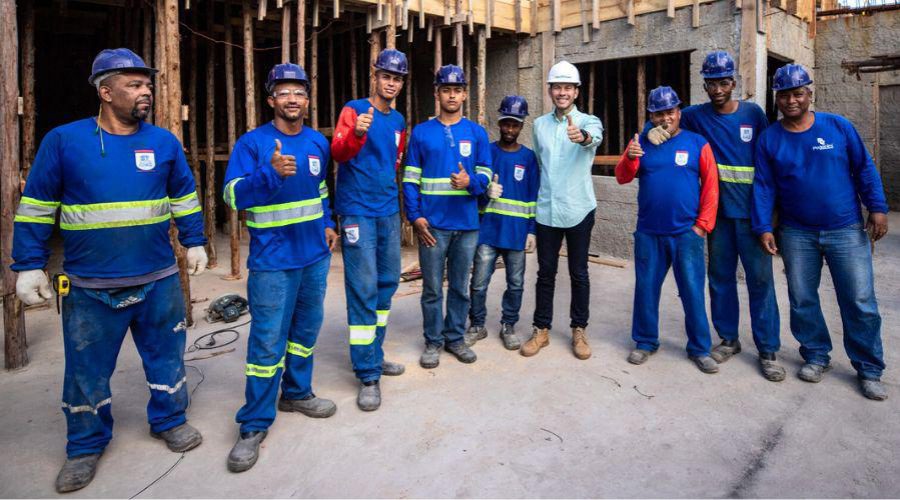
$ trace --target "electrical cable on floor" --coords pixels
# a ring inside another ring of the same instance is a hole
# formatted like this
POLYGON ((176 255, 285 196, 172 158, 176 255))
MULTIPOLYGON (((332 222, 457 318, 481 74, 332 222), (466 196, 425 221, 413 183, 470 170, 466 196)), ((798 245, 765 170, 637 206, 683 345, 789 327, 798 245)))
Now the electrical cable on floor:
POLYGON ((129 500, 132 500, 141 494, 163 478, 167 475, 182 461, 184 457, 186 452, 182 452, 181 455, 174 464, 161 475, 155 479, 150 483, 143 488, 138 492, 129 498, 129 500))

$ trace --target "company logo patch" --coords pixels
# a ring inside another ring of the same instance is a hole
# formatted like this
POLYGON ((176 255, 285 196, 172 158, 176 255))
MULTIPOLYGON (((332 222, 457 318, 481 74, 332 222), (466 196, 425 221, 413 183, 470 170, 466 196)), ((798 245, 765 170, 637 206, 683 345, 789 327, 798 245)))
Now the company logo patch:
POLYGON ((320 158, 316 156, 312 155, 308 155, 308 163, 310 175, 314 176, 318 176, 321 171, 321 165, 320 158))
POLYGON ((469 157, 471 154, 471 141, 465 140, 461 140, 459 143, 459 151, 461 156, 465 157, 469 157))
POLYGON ((675 164, 679 166, 683 166, 687 165, 689 158, 689 153, 686 151, 682 151, 678 150, 680 151, 676 151, 675 158, 675 164))
POLYGON ((813 146, 812 149, 817 151, 828 150, 834 149, 834 145, 826 143, 826 142, 823 138, 819 137, 817 140, 818 146, 813 146))
POLYGON ((525 169, 526 168, 522 165, 515 164, 514 169, 514 177, 516 181, 522 181, 524 177, 525 169))
POLYGON ((346 239, 349 244, 354 244, 358 242, 359 238, 359 229, 358 225, 350 225, 344 226, 344 231, 346 239))
POLYGON ((743 142, 750 142, 753 137, 753 127, 749 125, 740 125, 740 137, 743 142))
POLYGON ((156 166, 154 150, 135 150, 135 164, 139 171, 152 171, 156 166))

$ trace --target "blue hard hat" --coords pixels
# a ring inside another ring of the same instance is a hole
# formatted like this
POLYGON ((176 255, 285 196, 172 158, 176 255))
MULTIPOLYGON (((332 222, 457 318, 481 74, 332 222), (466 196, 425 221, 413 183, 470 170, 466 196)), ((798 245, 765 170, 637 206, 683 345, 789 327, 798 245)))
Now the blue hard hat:
POLYGON ((528 103, 524 97, 517 95, 508 95, 503 98, 499 110, 500 116, 498 121, 509 118, 522 122, 528 115, 528 103))
POLYGON ((681 102, 676 92, 670 86, 660 86, 650 91, 647 109, 650 112, 656 112, 671 109, 677 107, 681 102))
POLYGON ((308 76, 301 66, 291 63, 277 64, 269 71, 265 86, 266 92, 271 94, 278 83, 289 81, 298 82, 302 83, 309 90, 309 84, 308 76))
POLYGON ((134 71, 152 75, 158 72, 158 70, 147 66, 141 57, 132 51, 126 48, 119 48, 115 49, 103 49, 95 58, 92 65, 92 72, 88 80, 91 85, 94 85, 97 78, 102 75, 113 71, 134 71))
POLYGON ((787 90, 806 86, 814 83, 809 74, 803 66, 798 64, 788 64, 777 69, 773 79, 772 89, 775 91, 787 90))
POLYGON ((704 79, 713 79, 733 77, 735 72, 735 63, 733 58, 728 52, 719 50, 711 52, 707 55, 703 62, 701 70, 701 74, 704 79))
POLYGON ((408 63, 406 55, 402 52, 394 49, 385 49, 380 52, 374 65, 376 69, 381 70, 400 75, 408 75, 408 63))
POLYGON ((459 85, 466 86, 467 84, 463 69, 455 65, 446 65, 439 68, 435 75, 434 86, 448 85, 459 85))

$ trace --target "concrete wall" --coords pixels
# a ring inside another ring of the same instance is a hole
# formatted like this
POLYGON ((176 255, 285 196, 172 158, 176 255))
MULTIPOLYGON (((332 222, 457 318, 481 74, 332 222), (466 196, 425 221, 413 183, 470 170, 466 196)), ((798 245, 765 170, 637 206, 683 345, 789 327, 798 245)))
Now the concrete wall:
POLYGON ((775 57, 803 65, 811 71, 815 81, 815 47, 817 39, 808 37, 808 23, 777 8, 772 8, 766 18, 767 25, 766 30, 767 34, 766 43, 768 52, 775 57))

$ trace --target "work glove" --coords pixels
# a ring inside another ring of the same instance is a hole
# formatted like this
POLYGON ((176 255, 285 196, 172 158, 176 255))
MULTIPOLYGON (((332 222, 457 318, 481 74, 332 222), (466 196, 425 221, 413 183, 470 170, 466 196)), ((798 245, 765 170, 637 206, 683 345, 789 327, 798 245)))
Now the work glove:
POLYGON ((668 132, 664 126, 660 125, 649 130, 647 136, 651 143, 657 146, 665 142, 671 138, 671 134, 668 132))
POLYGON ((495 199, 499 198, 502 194, 503 190, 503 186, 498 182, 498 174, 494 174, 492 182, 488 185, 487 192, 487 196, 491 199, 495 199))
POLYGON ((189 274, 193 276, 197 276, 203 273, 206 269, 208 261, 207 255, 203 246, 196 246, 187 249, 186 260, 187 258, 187 269, 189 274))
POLYGON ((533 234, 528 234, 526 240, 525 249, 524 249, 526 253, 533 253, 536 248, 536 236, 533 234))
POLYGON ((52 292, 48 278, 45 271, 38 269, 19 272, 16 284, 16 294, 21 301, 27 305, 34 305, 43 303, 48 299, 52 298, 52 292))

